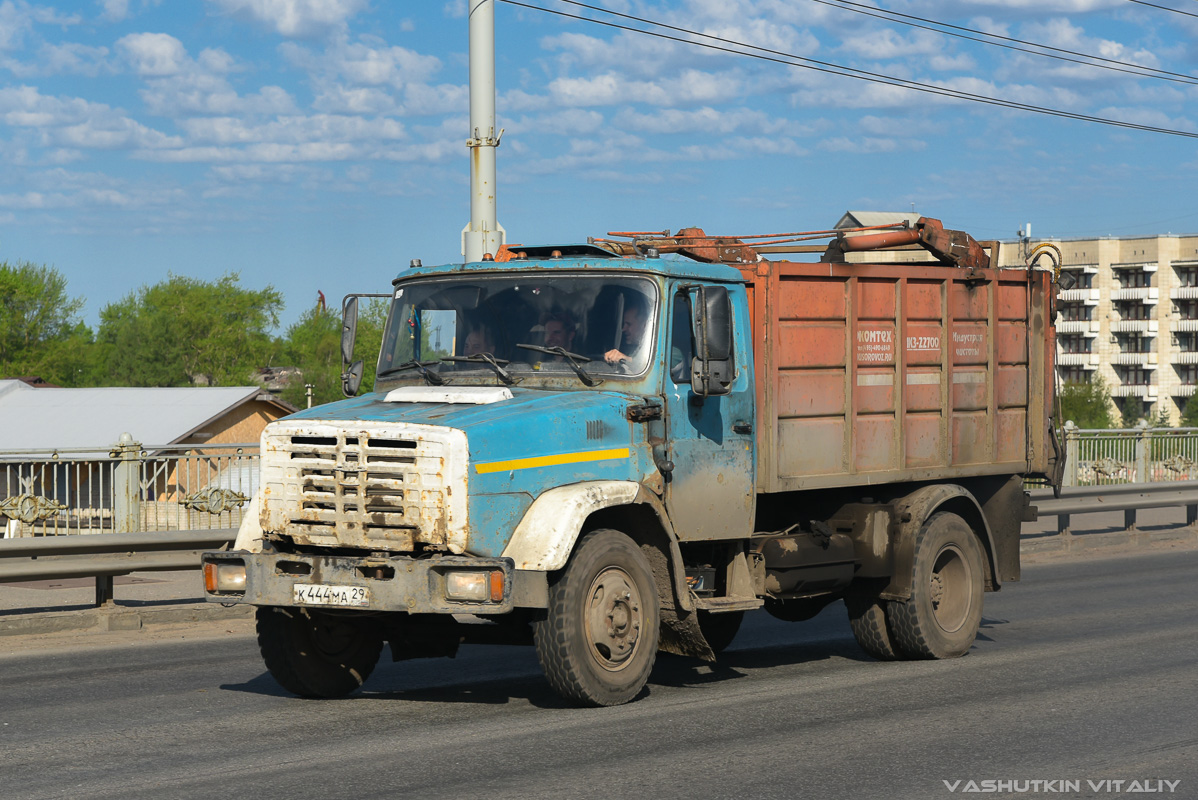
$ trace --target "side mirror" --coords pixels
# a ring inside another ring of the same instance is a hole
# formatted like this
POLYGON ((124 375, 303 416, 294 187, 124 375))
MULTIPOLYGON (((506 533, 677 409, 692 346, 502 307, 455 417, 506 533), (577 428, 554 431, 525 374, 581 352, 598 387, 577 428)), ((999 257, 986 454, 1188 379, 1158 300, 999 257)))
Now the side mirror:
POLYGON ((343 300, 343 320, 341 338, 341 351, 343 368, 352 361, 358 314, 358 297, 350 295, 343 300))
POLYGON ((364 370, 364 363, 361 359, 353 363, 346 372, 342 373, 342 385, 343 393, 348 397, 352 397, 356 395, 360 387, 363 378, 364 370))
POLYGON ((698 301, 696 305, 695 336, 698 352, 692 363, 692 390, 699 396, 714 396, 730 394, 734 370, 734 362, 732 348, 732 322, 731 303, 726 286, 702 286, 697 287, 698 301))

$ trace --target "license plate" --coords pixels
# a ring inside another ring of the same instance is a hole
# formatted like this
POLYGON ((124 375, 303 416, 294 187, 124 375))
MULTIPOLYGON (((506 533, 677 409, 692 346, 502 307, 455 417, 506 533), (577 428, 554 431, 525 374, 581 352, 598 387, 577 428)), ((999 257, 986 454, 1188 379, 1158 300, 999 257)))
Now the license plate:
POLYGON ((293 586, 293 599, 297 604, 360 607, 368 606, 370 601, 369 589, 365 587, 315 584, 299 584, 293 586))

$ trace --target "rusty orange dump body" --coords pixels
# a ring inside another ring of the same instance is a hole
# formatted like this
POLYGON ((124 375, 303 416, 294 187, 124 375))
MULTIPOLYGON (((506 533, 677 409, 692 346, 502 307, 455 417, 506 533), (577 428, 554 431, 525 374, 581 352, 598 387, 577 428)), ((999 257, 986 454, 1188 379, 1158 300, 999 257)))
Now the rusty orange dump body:
POLYGON ((1052 360, 1054 341, 1051 273, 1024 269, 966 269, 951 266, 761 261, 738 266, 747 281, 755 344, 758 408, 758 490, 765 492, 1021 473, 1048 473, 1051 454, 1052 360))

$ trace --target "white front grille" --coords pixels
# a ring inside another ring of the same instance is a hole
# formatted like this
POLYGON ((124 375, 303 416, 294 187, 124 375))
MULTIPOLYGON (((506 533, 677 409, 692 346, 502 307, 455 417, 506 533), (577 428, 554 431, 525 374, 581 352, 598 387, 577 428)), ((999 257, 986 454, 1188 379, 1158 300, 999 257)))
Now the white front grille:
POLYGON ((462 431, 432 426, 353 422, 283 422, 270 424, 263 435, 263 530, 288 536, 298 544, 356 547, 381 550, 412 551, 420 543, 461 553, 466 543, 466 437, 462 431))

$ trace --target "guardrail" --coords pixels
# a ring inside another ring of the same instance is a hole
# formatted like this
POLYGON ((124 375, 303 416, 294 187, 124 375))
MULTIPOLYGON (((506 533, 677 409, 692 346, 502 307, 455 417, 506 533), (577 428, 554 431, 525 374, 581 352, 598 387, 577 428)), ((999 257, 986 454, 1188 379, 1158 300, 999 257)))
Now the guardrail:
POLYGON ((114 598, 114 577, 132 572, 199 569, 201 552, 226 547, 235 540, 237 530, 218 530, 206 529, 147 533, 109 533, 103 534, 21 538, 0 540, 0 582, 85 577, 96 576, 96 606, 110 604, 114 598))
POLYGON ((1123 511, 1125 529, 1132 530, 1136 528, 1138 510, 1152 508, 1182 507, 1186 508, 1186 525, 1194 525, 1198 520, 1198 480, 1144 484, 1126 484, 1115 486, 1098 486, 1062 489, 1061 498, 1054 498, 1049 490, 1032 491, 1032 501, 1040 517, 1057 516, 1057 534, 1068 536, 1071 532, 1071 518, 1077 515, 1123 511))

